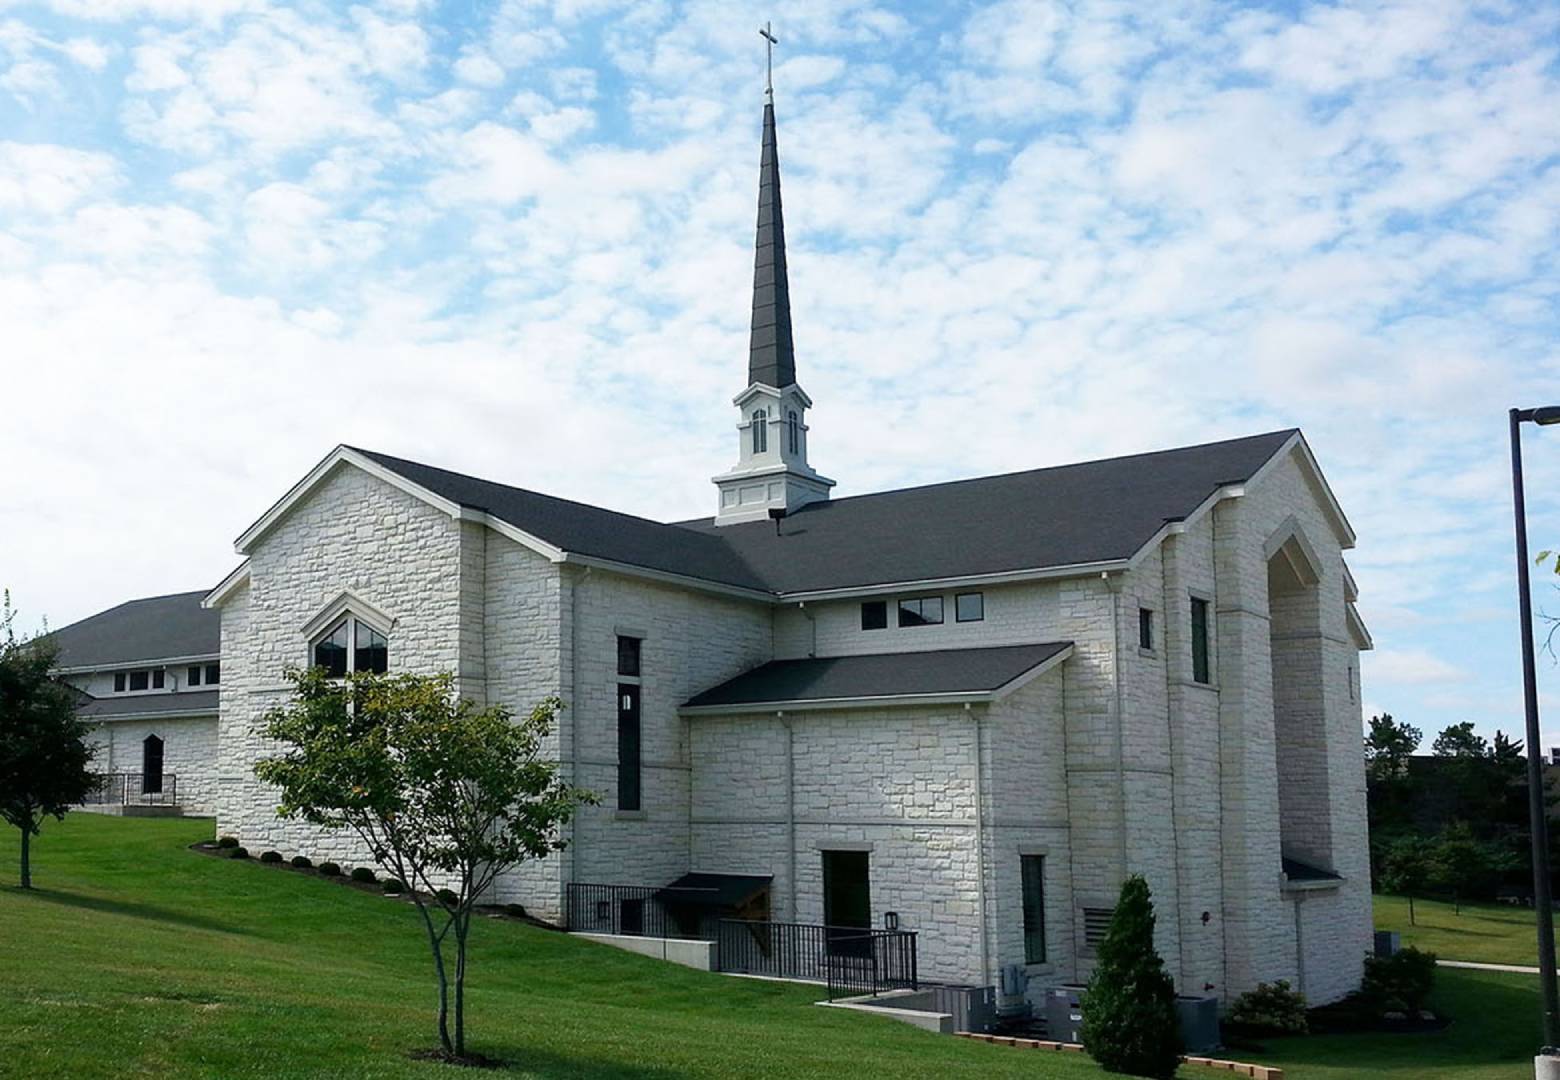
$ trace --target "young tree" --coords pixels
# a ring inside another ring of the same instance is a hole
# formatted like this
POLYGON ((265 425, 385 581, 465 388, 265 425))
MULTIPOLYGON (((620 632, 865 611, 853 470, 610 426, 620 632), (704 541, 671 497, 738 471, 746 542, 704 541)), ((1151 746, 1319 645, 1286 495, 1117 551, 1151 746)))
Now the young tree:
POLYGON ((354 674, 336 681, 319 668, 287 674, 295 689, 291 701, 266 715, 266 734, 286 747, 286 753, 257 763, 256 775, 280 789, 279 815, 356 833, 382 870, 408 884, 432 953, 438 993, 438 1032, 443 1054, 454 1060, 466 1059, 464 1000, 468 939, 474 907, 503 871, 563 848, 560 831, 579 805, 594 798, 561 779, 558 763, 540 756, 562 702, 550 697, 519 721, 504 706, 481 707, 454 694, 452 676, 354 674), (450 1030, 451 994, 444 945, 453 936, 453 1037, 450 1030))
POLYGON ((1456 822, 1446 828, 1429 849, 1427 866, 1430 884, 1453 893, 1454 913, 1460 915, 1460 902, 1463 897, 1484 891, 1496 871, 1497 855, 1489 846, 1479 841, 1468 823, 1456 822))
POLYGON ((1112 918, 1099 949, 1095 971, 1082 998, 1082 1037, 1086 1050, 1106 1071, 1158 1078, 1174 1077, 1182 1048, 1173 982, 1153 944, 1155 919, 1149 887, 1141 876, 1134 875, 1125 880, 1112 918))
POLYGON ((1405 896, 1408 900, 1411 926, 1417 926, 1414 902, 1415 894, 1423 892, 1432 875, 1430 844, 1420 836, 1401 836, 1388 847, 1380 872, 1381 886, 1384 891, 1405 896))
POLYGON ((13 630, 14 614, 7 592, 0 608, 0 817, 20 831, 20 887, 31 888, 30 844, 48 815, 61 820, 69 807, 84 800, 99 784, 99 778, 89 770, 95 749, 86 742, 87 726, 77 719, 78 694, 51 676, 58 650, 46 637, 18 638, 13 630))

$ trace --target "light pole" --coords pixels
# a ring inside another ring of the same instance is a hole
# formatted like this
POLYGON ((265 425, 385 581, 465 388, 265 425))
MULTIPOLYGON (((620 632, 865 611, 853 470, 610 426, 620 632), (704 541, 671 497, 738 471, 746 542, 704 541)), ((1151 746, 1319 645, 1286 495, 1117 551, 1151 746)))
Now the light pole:
POLYGON ((1533 409, 1510 409, 1509 416, 1525 708, 1530 821, 1540 975, 1543 1000, 1543 1055, 1550 1055, 1560 1043, 1560 993, 1557 989, 1554 930, 1540 728, 1537 696, 1527 536, 1520 435, 1522 422, 1549 425, 1560 423, 1560 405, 1533 409))

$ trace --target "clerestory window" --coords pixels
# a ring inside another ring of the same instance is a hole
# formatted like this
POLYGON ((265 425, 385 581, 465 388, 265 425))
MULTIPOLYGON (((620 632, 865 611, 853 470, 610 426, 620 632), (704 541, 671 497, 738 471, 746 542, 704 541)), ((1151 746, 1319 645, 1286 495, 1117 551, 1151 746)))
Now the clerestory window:
POLYGON ((312 647, 313 665, 323 668, 330 677, 344 677, 349 671, 360 672, 385 673, 388 669, 388 642, 386 636, 348 613, 315 641, 312 647))
POLYGON ((752 453, 757 454, 767 453, 767 409, 760 409, 753 412, 751 419, 752 437, 752 453))

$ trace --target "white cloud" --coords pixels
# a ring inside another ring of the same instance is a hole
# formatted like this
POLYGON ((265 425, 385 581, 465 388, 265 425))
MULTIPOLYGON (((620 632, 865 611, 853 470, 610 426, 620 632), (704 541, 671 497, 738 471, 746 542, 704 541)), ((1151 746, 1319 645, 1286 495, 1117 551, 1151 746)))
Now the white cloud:
POLYGON ((1462 683, 1472 681, 1471 673, 1452 663, 1423 650, 1411 649, 1386 649, 1367 656, 1362 667, 1373 682, 1414 685, 1452 683, 1462 683))

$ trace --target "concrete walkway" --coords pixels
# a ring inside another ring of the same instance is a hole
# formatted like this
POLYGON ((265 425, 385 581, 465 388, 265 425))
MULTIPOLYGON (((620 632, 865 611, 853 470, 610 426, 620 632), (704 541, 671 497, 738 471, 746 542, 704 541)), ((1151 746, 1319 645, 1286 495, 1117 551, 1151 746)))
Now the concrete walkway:
POLYGON ((1438 959, 1437 964, 1444 967, 1478 970, 1530 974, 1539 974, 1539 968, 1535 966, 1512 965, 1438 959))

